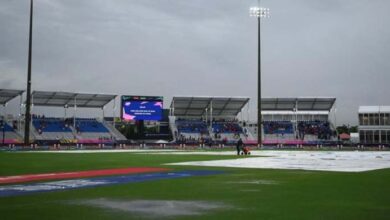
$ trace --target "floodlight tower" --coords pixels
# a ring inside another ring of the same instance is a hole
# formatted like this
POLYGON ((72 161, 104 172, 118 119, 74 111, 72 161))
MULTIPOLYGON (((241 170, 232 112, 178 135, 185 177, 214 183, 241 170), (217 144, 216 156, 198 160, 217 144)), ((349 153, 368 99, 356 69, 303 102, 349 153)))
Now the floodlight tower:
POLYGON ((256 7, 251 7, 249 11, 251 17, 257 17, 258 23, 258 101, 257 99, 258 103, 257 113, 258 117, 257 124, 258 142, 258 146, 261 147, 262 145, 262 132, 261 127, 262 127, 261 98, 261 27, 261 19, 264 18, 268 18, 269 16, 269 10, 268 8, 256 7))
POLYGON ((27 83, 26 102, 25 123, 24 140, 24 144, 27 145, 29 144, 30 132, 31 111, 31 66, 32 46, 32 35, 33 15, 33 0, 30 0, 30 13, 29 34, 29 43, 28 60, 28 64, 27 83))

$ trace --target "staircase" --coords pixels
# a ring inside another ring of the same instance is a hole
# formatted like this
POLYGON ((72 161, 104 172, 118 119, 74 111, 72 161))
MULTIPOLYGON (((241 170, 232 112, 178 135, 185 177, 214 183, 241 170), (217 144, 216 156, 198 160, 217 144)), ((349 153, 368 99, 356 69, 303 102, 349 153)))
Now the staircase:
POLYGON ((116 140, 127 140, 127 138, 121 133, 111 124, 105 121, 103 121, 104 126, 108 129, 110 133, 114 136, 116 140))
POLYGON ((177 127, 175 121, 176 121, 175 116, 169 116, 169 124, 172 134, 173 140, 176 141, 176 138, 175 133, 178 133, 177 127))

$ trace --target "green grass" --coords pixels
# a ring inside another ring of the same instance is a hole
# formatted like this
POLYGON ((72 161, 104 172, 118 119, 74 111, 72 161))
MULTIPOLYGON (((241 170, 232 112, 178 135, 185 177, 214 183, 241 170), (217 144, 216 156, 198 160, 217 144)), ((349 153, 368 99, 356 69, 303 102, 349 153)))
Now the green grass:
POLYGON ((58 154, 7 153, 3 152, 0 155, 0 176, 10 175, 59 171, 70 171, 137 166, 148 166, 169 167, 176 170, 197 169, 226 170, 225 174, 209 176, 174 179, 137 183, 45 193, 14 197, 0 198, 0 219, 136 219, 140 217, 126 212, 108 210, 73 204, 72 201, 87 199, 102 198, 134 200, 132 199, 201 200, 223 202, 232 207, 227 209, 213 212, 200 216, 180 218, 179 219, 326 219, 389 219, 390 213, 390 169, 356 173, 320 172, 291 170, 215 168, 171 166, 161 165, 165 163, 201 160, 224 159, 235 158, 235 156, 185 155, 151 155, 128 153, 58 154), (268 185, 244 184, 238 182, 255 180, 271 180, 277 183, 268 185))
MULTIPOLYGON (((73 171, 89 170, 94 169, 103 169, 118 168, 138 166, 147 166, 168 167, 161 164, 175 162, 183 162, 191 160, 201 160, 224 159, 228 159, 235 158, 235 156, 221 156, 217 157, 208 155, 169 155, 126 153, 89 153, 85 154, 50 153, 8 153, 2 152, 0 155, 0 176, 25 174, 50 172, 73 171)), ((179 169, 183 167, 175 167, 179 169)))

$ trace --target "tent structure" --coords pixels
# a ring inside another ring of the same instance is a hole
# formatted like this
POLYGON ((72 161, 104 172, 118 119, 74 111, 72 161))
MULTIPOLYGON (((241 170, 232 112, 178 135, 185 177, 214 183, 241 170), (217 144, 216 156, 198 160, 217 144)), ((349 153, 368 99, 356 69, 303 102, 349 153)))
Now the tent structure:
POLYGON ((343 140, 347 140, 351 139, 351 136, 350 135, 346 133, 343 133, 339 135, 340 139, 343 140))

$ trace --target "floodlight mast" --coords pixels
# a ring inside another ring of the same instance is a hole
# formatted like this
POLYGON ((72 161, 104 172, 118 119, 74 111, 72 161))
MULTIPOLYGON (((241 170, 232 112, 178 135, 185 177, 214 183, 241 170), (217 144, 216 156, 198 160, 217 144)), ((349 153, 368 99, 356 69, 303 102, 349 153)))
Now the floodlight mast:
POLYGON ((29 34, 29 42, 28 61, 28 65, 27 82, 26 103, 25 121, 24 142, 25 145, 28 145, 30 140, 30 132, 31 112, 31 67, 32 47, 32 38, 33 18, 33 0, 30 0, 30 13, 29 34))
POLYGON ((269 10, 268 8, 256 7, 251 7, 249 11, 250 16, 253 17, 257 17, 258 23, 258 86, 258 104, 257 113, 258 117, 257 124, 257 129, 258 147, 262 147, 262 114, 261 109, 262 111, 261 102, 261 24, 261 18, 268 18, 269 16, 269 10))

